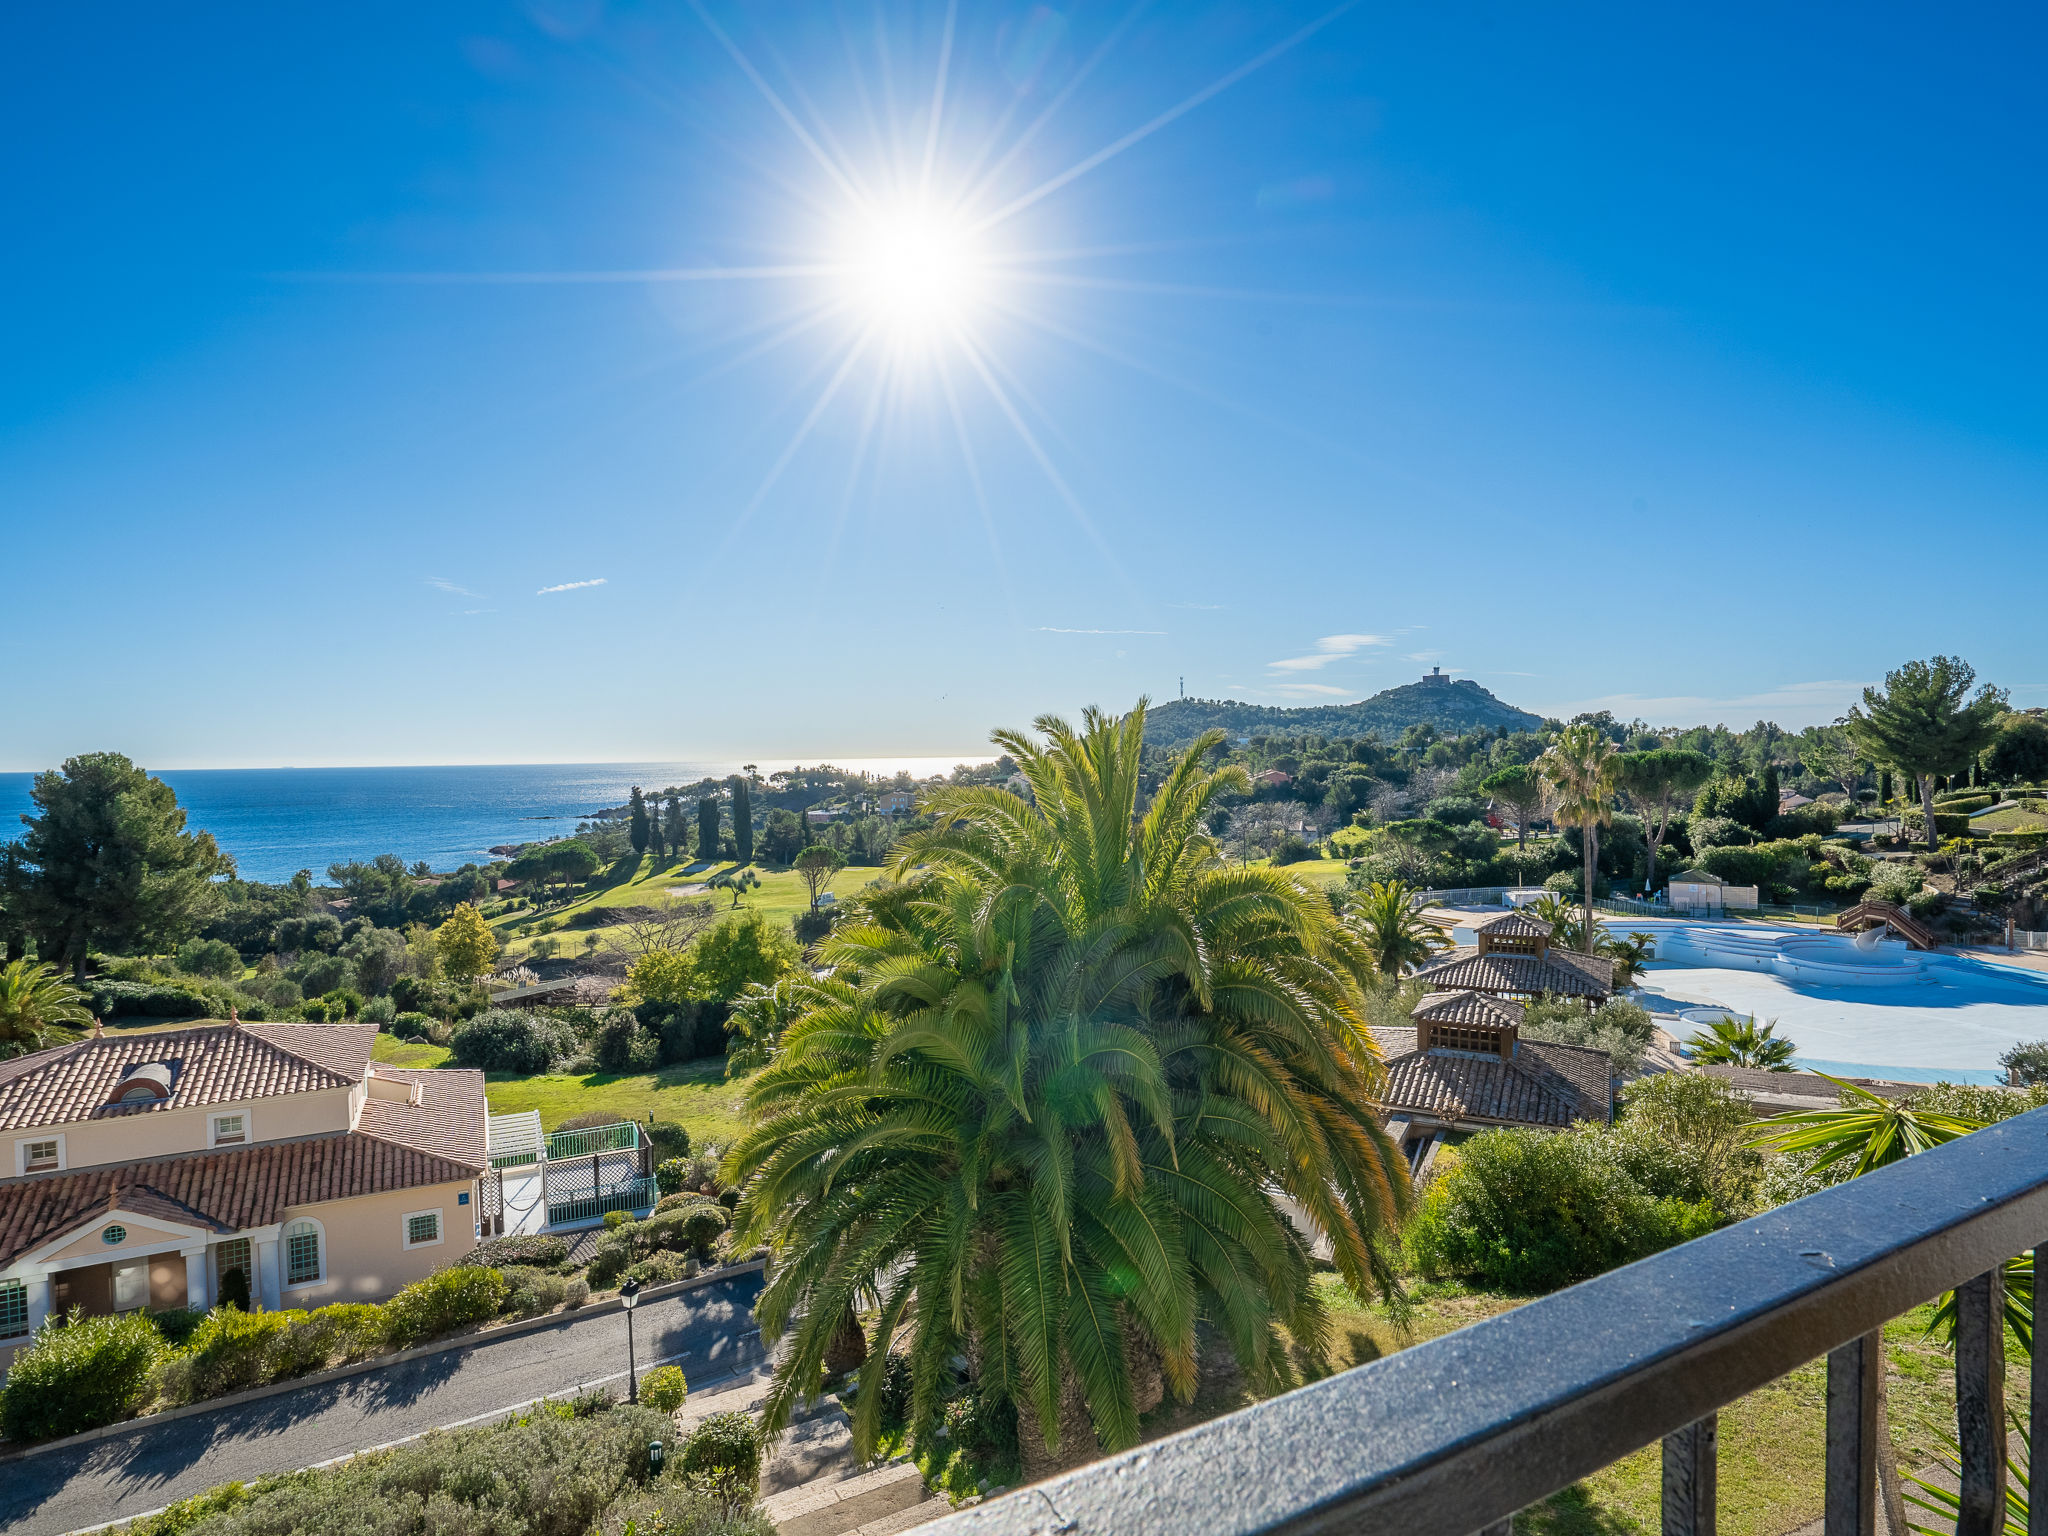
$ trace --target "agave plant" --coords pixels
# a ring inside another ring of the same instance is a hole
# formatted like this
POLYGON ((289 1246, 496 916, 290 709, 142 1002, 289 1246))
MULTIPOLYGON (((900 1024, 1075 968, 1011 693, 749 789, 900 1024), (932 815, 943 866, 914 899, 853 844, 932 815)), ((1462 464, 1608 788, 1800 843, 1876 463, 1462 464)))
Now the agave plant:
POLYGON ((1015 1403, 1026 1475, 1137 1440, 1139 1412, 1166 1389, 1185 1399, 1196 1389, 1195 1318, 1212 1320, 1250 1379, 1273 1382, 1283 1371, 1278 1325, 1312 1351, 1327 1337, 1305 1238, 1289 1218, 1290 1205, 1329 1239, 1336 1268, 1362 1294, 1394 1284, 1386 1236, 1410 1199, 1406 1174, 1377 1122, 1380 1064, 1363 1014, 1375 958, 1322 898, 1276 870, 1229 866, 1204 827, 1218 794, 1246 789, 1241 768, 1203 769, 1220 732, 1199 739, 1170 769, 1141 817, 1137 808, 1143 703, 1121 722, 1089 710, 1080 730, 1044 717, 1037 737, 997 732, 1033 793, 960 785, 930 797, 933 829, 904 836, 891 861, 898 884, 819 946, 830 980, 803 989, 770 1064, 748 1089, 750 1128, 728 1155, 727 1175, 744 1189, 733 1241, 772 1243, 779 1261, 755 1311, 767 1338, 788 1337, 763 1412, 770 1433, 817 1383, 849 1307, 876 1318, 853 1421, 858 1454, 870 1454, 878 1433, 881 1375, 900 1335, 909 1334, 913 1425, 932 1427, 951 1360, 970 1361, 983 1396, 1015 1403))
MULTIPOLYGON (((2019 1441, 2021 1450, 2007 1453, 2003 1536, 2028 1536, 2031 1447, 2031 1437, 2026 1422, 2016 1413, 2009 1413, 2011 1436, 2019 1441)), ((1959 1527, 1961 1504, 1959 1493, 1909 1472, 1906 1479, 1917 1491, 1905 1495, 1905 1501, 1934 1516, 1938 1524, 1931 1526, 1913 1522, 1909 1528, 1926 1536, 1951 1536, 1959 1527)), ((1945 1452, 1937 1462, 1960 1483, 1961 1473, 1961 1451, 1956 1437, 1944 1433, 1940 1438, 1945 1452)))
POLYGON ((1797 1046, 1790 1040, 1776 1034, 1776 1019, 1760 1027, 1752 1015, 1742 1020, 1725 1017, 1714 1021, 1685 1042, 1687 1054, 1694 1062, 1704 1065, 1724 1065, 1778 1072, 1792 1072, 1797 1046))
POLYGON ((51 1028, 90 1025, 93 1016, 84 1005, 82 994, 59 974, 54 966, 22 959, 0 967, 0 1059, 41 1048, 51 1028))

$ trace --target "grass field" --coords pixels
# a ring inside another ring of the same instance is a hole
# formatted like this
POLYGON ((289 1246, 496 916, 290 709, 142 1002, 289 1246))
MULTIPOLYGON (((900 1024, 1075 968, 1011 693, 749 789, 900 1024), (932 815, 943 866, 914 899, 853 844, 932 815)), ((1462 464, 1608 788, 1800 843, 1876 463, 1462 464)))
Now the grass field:
POLYGON ((2034 831, 2048 829, 2048 816, 2015 807, 1972 818, 1971 825, 1972 834, 2000 831, 2034 831))
MULTIPOLYGON (((507 943, 507 961, 523 958, 541 923, 555 924, 554 935, 567 953, 584 944, 584 935, 606 926, 601 918, 595 927, 569 926, 586 914, 627 907, 662 907, 677 898, 670 893, 678 887, 706 884, 717 874, 737 867, 732 861, 721 861, 697 870, 688 860, 627 859, 603 877, 614 882, 596 887, 571 902, 539 912, 523 909, 494 918, 491 925, 507 943)), ((742 898, 738 908, 761 911, 771 922, 784 926, 810 903, 803 878, 793 870, 773 870, 756 865, 761 884, 742 898)), ((878 867, 847 867, 835 873, 825 888, 843 899, 883 875, 878 867)), ((682 899, 711 900, 721 918, 735 911, 730 892, 708 890, 682 899)))
MULTIPOLYGON (((653 1118, 679 1123, 689 1131, 693 1146, 730 1144, 741 1127, 740 1105, 748 1078, 726 1079, 723 1058, 712 1058, 638 1074, 549 1074, 527 1077, 501 1073, 486 1074, 486 1095, 491 1113, 499 1114, 539 1110, 544 1128, 552 1129, 570 1116, 600 1111, 638 1120, 653 1118)), ((446 1047, 404 1043, 382 1033, 377 1038, 374 1059, 397 1066, 428 1068, 441 1066, 450 1055, 446 1047)))

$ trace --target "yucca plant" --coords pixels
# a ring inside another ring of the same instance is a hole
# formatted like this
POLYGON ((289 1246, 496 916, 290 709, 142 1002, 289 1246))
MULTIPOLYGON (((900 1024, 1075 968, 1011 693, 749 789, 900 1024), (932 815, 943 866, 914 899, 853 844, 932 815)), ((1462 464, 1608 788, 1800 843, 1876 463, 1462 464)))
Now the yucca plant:
POLYGON ((1360 1293, 1393 1288, 1389 1231, 1410 1200, 1407 1176, 1378 1123, 1379 1058, 1363 1014, 1375 958, 1322 898, 1276 870, 1227 866, 1204 826, 1218 794, 1248 788, 1241 769, 1202 767, 1220 732, 1194 742, 1137 814, 1144 703, 1119 722, 1090 709, 1078 731, 1056 717, 1038 720, 1039 737, 997 732, 1032 791, 953 786, 929 798, 933 829, 904 836, 891 861, 899 881, 819 945, 831 979, 805 991, 769 1065, 748 1090, 751 1127, 728 1155, 728 1176, 744 1187, 733 1242, 771 1242, 778 1264, 755 1310, 767 1338, 789 1335, 763 1413, 769 1433, 816 1384, 848 1306, 875 1318, 853 1424, 858 1455, 876 1444, 882 1375, 898 1337, 909 1335, 913 1424, 934 1427, 952 1358, 971 1361, 981 1396, 1015 1403, 1026 1476, 1138 1438, 1138 1414, 1165 1389, 1185 1399, 1196 1389, 1195 1319, 1211 1320, 1254 1382, 1283 1377, 1280 1329, 1316 1351, 1328 1327, 1310 1280, 1308 1242, 1288 1218, 1289 1201, 1328 1237, 1337 1270, 1360 1293))
MULTIPOLYGON (((2031 1459, 2031 1438, 2027 1426, 2018 1414, 2010 1413, 2011 1432, 2021 1445, 2021 1453, 2007 1452, 2003 1536, 2029 1536, 2029 1471, 2031 1459)), ((1928 1536, 1954 1536, 1961 1513, 1959 1493, 1910 1473, 1905 1478, 1918 1491, 1905 1495, 1905 1501, 1936 1517, 1938 1524, 1931 1526, 1911 1522, 1910 1529, 1928 1536)), ((1960 1446, 1954 1436, 1942 1435, 1945 1452, 1938 1462, 1959 1481, 1961 1476, 1960 1446)))

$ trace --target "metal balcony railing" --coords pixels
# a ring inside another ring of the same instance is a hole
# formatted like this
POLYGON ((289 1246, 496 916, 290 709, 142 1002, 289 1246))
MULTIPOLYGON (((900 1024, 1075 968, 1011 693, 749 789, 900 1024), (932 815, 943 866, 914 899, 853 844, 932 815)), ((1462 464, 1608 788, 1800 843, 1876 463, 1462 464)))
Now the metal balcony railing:
MULTIPOLYGON (((2048 1237, 2048 1108, 2032 1112, 1459 1331, 931 1524, 929 1536, 1247 1536, 1251 1533, 1357 1532, 1373 1536, 1496 1536, 1516 1513, 1661 1437, 1664 1536, 1706 1536, 1714 1530, 1716 1411, 1814 1358, 1827 1357, 1825 1528, 1829 1536, 1870 1536, 1876 1528, 1880 1330, 1885 1321, 1950 1290, 1958 1291, 1957 1375, 1962 1514, 1957 1536, 1998 1536, 2004 1523, 2005 1446, 2002 1263, 2048 1237)), ((2035 1354, 2030 1385, 2033 1443, 2048 1444, 2048 1373, 2035 1354)), ((2048 1533, 2048 1476, 2031 1481, 2029 1530, 2048 1533)))

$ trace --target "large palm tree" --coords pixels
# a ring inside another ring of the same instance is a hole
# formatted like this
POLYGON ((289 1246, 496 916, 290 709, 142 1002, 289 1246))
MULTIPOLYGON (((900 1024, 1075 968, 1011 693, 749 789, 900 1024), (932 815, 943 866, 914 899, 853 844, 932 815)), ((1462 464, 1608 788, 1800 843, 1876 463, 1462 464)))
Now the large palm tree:
POLYGON ((1385 1236, 1408 1204, 1408 1182, 1375 1117, 1380 1064, 1362 1012, 1374 960, 1323 899, 1277 871, 1228 867, 1204 825, 1218 793, 1246 788, 1241 769, 1201 767, 1221 733, 1194 742, 1138 815, 1144 702, 1120 722, 1090 709, 1079 732, 1054 717, 1036 722, 1043 739, 997 732, 1032 791, 954 786, 929 798, 934 828, 899 841, 891 869, 901 881, 819 946, 827 974, 806 984, 772 1061, 748 1091, 751 1126, 729 1155, 728 1171, 744 1188, 735 1241, 771 1241, 778 1265, 755 1310, 767 1337, 790 1334, 763 1417, 769 1431, 812 1389, 849 1306, 877 1316, 853 1425, 862 1455, 876 1440, 880 1375, 898 1335, 910 1335, 914 1423, 932 1424, 948 1359, 969 1358, 984 1394, 1015 1403, 1027 1476, 1137 1439, 1139 1412, 1166 1387, 1185 1399, 1196 1387, 1195 1320, 1212 1320, 1251 1379, 1271 1380, 1282 1370, 1276 1324, 1313 1350, 1325 1336, 1305 1239, 1288 1220, 1289 1201, 1329 1238, 1337 1269, 1361 1293, 1392 1284, 1385 1236))
POLYGON ((1436 953, 1450 947, 1450 941, 1439 928, 1423 919, 1415 904, 1416 890, 1401 881, 1377 882, 1353 901, 1350 912, 1351 922, 1370 955, 1376 972, 1384 979, 1396 981, 1436 953))
POLYGON ((45 1043, 46 1033, 52 1027, 90 1024, 93 1017, 84 1005, 81 994, 50 965, 22 959, 0 967, 0 1059, 40 1048, 45 1043))
POLYGON ((1584 883, 1584 920, 1581 949, 1591 955, 1595 928, 1592 909, 1599 827, 1610 824, 1619 767, 1618 754, 1613 744, 1591 722, 1568 726, 1539 760, 1538 769, 1555 792, 1557 820, 1581 829, 1584 883))

